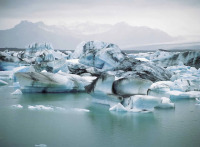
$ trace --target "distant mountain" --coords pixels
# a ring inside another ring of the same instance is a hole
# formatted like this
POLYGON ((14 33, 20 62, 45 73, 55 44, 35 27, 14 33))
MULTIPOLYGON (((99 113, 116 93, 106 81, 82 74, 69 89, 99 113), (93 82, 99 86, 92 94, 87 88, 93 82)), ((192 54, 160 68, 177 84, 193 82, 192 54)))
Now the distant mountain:
POLYGON ((110 29, 111 30, 102 33, 90 35, 90 36, 86 36, 86 38, 88 37, 88 40, 92 40, 92 38, 95 40, 102 40, 102 39, 107 42, 111 42, 119 45, 120 46, 124 47, 132 45, 138 45, 154 43, 161 43, 174 41, 177 39, 170 36, 166 33, 162 31, 157 29, 153 29, 146 27, 134 27, 129 25, 125 23, 119 23, 115 25, 110 29))
POLYGON ((28 45, 34 42, 45 42, 52 43, 53 47, 57 49, 74 49, 77 44, 81 42, 81 40, 73 36, 73 35, 70 31, 65 28, 62 28, 54 26, 48 26, 41 22, 35 23, 30 22, 26 21, 22 21, 22 22, 15 26, 14 28, 6 30, 1 30, 0 33, 0 47, 11 47, 24 48, 28 45))
POLYGON ((82 41, 97 40, 114 43, 118 45, 122 48, 127 46, 138 45, 142 45, 156 43, 161 43, 170 42, 176 40, 176 39, 170 36, 166 33, 160 30, 148 28, 149 27, 134 27, 129 25, 125 23, 119 23, 115 25, 97 24, 84 23, 82 24, 65 27, 59 26, 50 26, 46 25, 42 22, 34 23, 26 21, 23 21, 17 25, 13 28, 6 30, 0 30, 0 47, 11 47, 24 48, 28 45, 34 42, 45 42, 52 43, 53 47, 57 49, 75 49, 78 44, 82 41))

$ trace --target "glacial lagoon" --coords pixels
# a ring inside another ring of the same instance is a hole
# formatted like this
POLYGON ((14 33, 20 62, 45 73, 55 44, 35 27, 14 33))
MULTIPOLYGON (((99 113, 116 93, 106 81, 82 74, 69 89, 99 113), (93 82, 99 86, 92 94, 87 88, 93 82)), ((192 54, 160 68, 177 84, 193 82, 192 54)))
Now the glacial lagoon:
POLYGON ((10 94, 15 90, 11 81, 8 85, 0 87, 0 147, 32 147, 36 146, 57 147, 107 147, 129 147, 133 146, 148 147, 150 146, 155 147, 189 147, 199 147, 200 143, 200 126, 200 105, 197 105, 196 99, 172 100, 175 104, 175 109, 156 109, 151 113, 113 112, 115 111, 109 111, 109 106, 99 104, 95 103, 90 95, 86 93, 71 93, 49 94, 32 94, 14 95, 10 94))
POLYGON ((0 146, 5 147, 100 147, 119 147, 123 146, 128 147, 189 147, 187 146, 199 147, 200 143, 200 130, 199 126, 200 122, 200 72, 199 63, 200 55, 199 51, 173 52, 159 50, 155 52, 135 53, 126 54, 115 44, 98 41, 81 42, 74 52, 61 52, 53 49, 50 45, 44 44, 34 44, 22 52, 5 51, 0 53, 1 58, 0 69, 0 146))

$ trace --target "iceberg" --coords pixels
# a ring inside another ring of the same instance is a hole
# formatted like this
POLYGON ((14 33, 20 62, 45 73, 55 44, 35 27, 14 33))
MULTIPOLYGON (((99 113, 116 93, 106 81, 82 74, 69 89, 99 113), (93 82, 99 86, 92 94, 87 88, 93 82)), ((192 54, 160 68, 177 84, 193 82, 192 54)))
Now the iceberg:
POLYGON ((23 93, 30 92, 36 92, 41 93, 54 92, 52 93, 59 92, 70 92, 85 91, 85 89, 84 87, 90 84, 94 78, 85 78, 77 75, 62 73, 57 73, 55 74, 46 72, 42 73, 32 72, 28 72, 26 73, 17 73, 15 74, 20 84, 20 89, 21 89, 23 93))
POLYGON ((149 96, 145 95, 136 95, 132 96, 128 98, 124 99, 123 103, 122 101, 122 106, 123 104, 126 108, 131 109, 147 110, 153 111, 151 110, 155 109, 153 108, 159 105, 160 103, 161 105, 162 100, 158 97, 149 96))
POLYGON ((135 112, 140 111, 153 111, 155 107, 156 108, 173 108, 175 107, 174 103, 171 102, 169 98, 163 97, 161 98, 152 96, 142 95, 135 95, 128 98, 125 98, 122 103, 122 105, 128 110, 126 111, 131 111, 135 112))
POLYGON ((141 61, 129 56, 120 50, 120 48, 116 45, 111 43, 107 43, 98 41, 87 41, 89 42, 84 42, 79 45, 74 52, 72 56, 79 59, 79 63, 98 69, 100 72, 117 71, 115 72, 119 71, 122 73, 115 75, 118 77, 126 77, 126 76, 138 78, 147 79, 153 81, 153 82, 163 80, 169 80, 171 77, 171 73, 165 69, 163 68, 147 62, 141 61), (131 73, 129 74, 131 75, 127 75, 127 72, 131 73))
POLYGON ((112 107, 108 109, 111 111, 117 111, 126 112, 128 110, 120 103, 117 104, 112 107))
POLYGON ((131 78, 122 78, 115 81, 114 80, 113 86, 113 90, 115 94, 123 96, 130 95, 140 95, 144 94, 143 95, 147 94, 147 92, 149 88, 152 84, 152 82, 148 80, 143 79, 139 79, 133 78, 129 77, 131 78))
POLYGON ((171 100, 170 99, 165 97, 161 97, 161 103, 157 106, 155 107, 158 108, 164 108, 162 109, 171 108, 175 108, 175 104, 171 102, 171 100))

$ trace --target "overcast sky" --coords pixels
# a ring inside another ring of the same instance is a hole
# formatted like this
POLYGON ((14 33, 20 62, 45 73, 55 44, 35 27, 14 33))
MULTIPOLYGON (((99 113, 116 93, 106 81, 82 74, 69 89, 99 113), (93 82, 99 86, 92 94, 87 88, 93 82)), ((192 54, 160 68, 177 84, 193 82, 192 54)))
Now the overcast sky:
POLYGON ((186 35, 198 36, 200 33, 200 0, 0 0, 0 30, 4 29, 11 28, 22 20, 28 20, 33 22, 42 21, 47 24, 65 25, 66 24, 81 22, 92 22, 104 24, 114 24, 120 22, 125 22, 133 26, 146 26, 163 30, 173 36, 179 36, 177 35, 188 36, 186 35))

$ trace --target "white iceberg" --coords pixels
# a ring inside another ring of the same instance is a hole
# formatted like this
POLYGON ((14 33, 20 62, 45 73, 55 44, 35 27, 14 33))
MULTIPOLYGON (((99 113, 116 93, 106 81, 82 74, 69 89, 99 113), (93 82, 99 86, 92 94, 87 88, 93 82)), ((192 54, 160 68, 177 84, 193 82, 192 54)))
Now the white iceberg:
POLYGON ((112 107, 108 109, 111 111, 119 111, 126 112, 128 110, 120 103, 117 104, 112 107))
POLYGON ((174 108, 175 106, 175 104, 171 102, 172 101, 168 98, 164 97, 161 98, 161 103, 157 106, 155 107, 160 108, 165 108, 163 109, 168 108, 174 108))
POLYGON ((18 89, 12 93, 10 94, 15 95, 19 95, 23 94, 20 89, 18 89))

